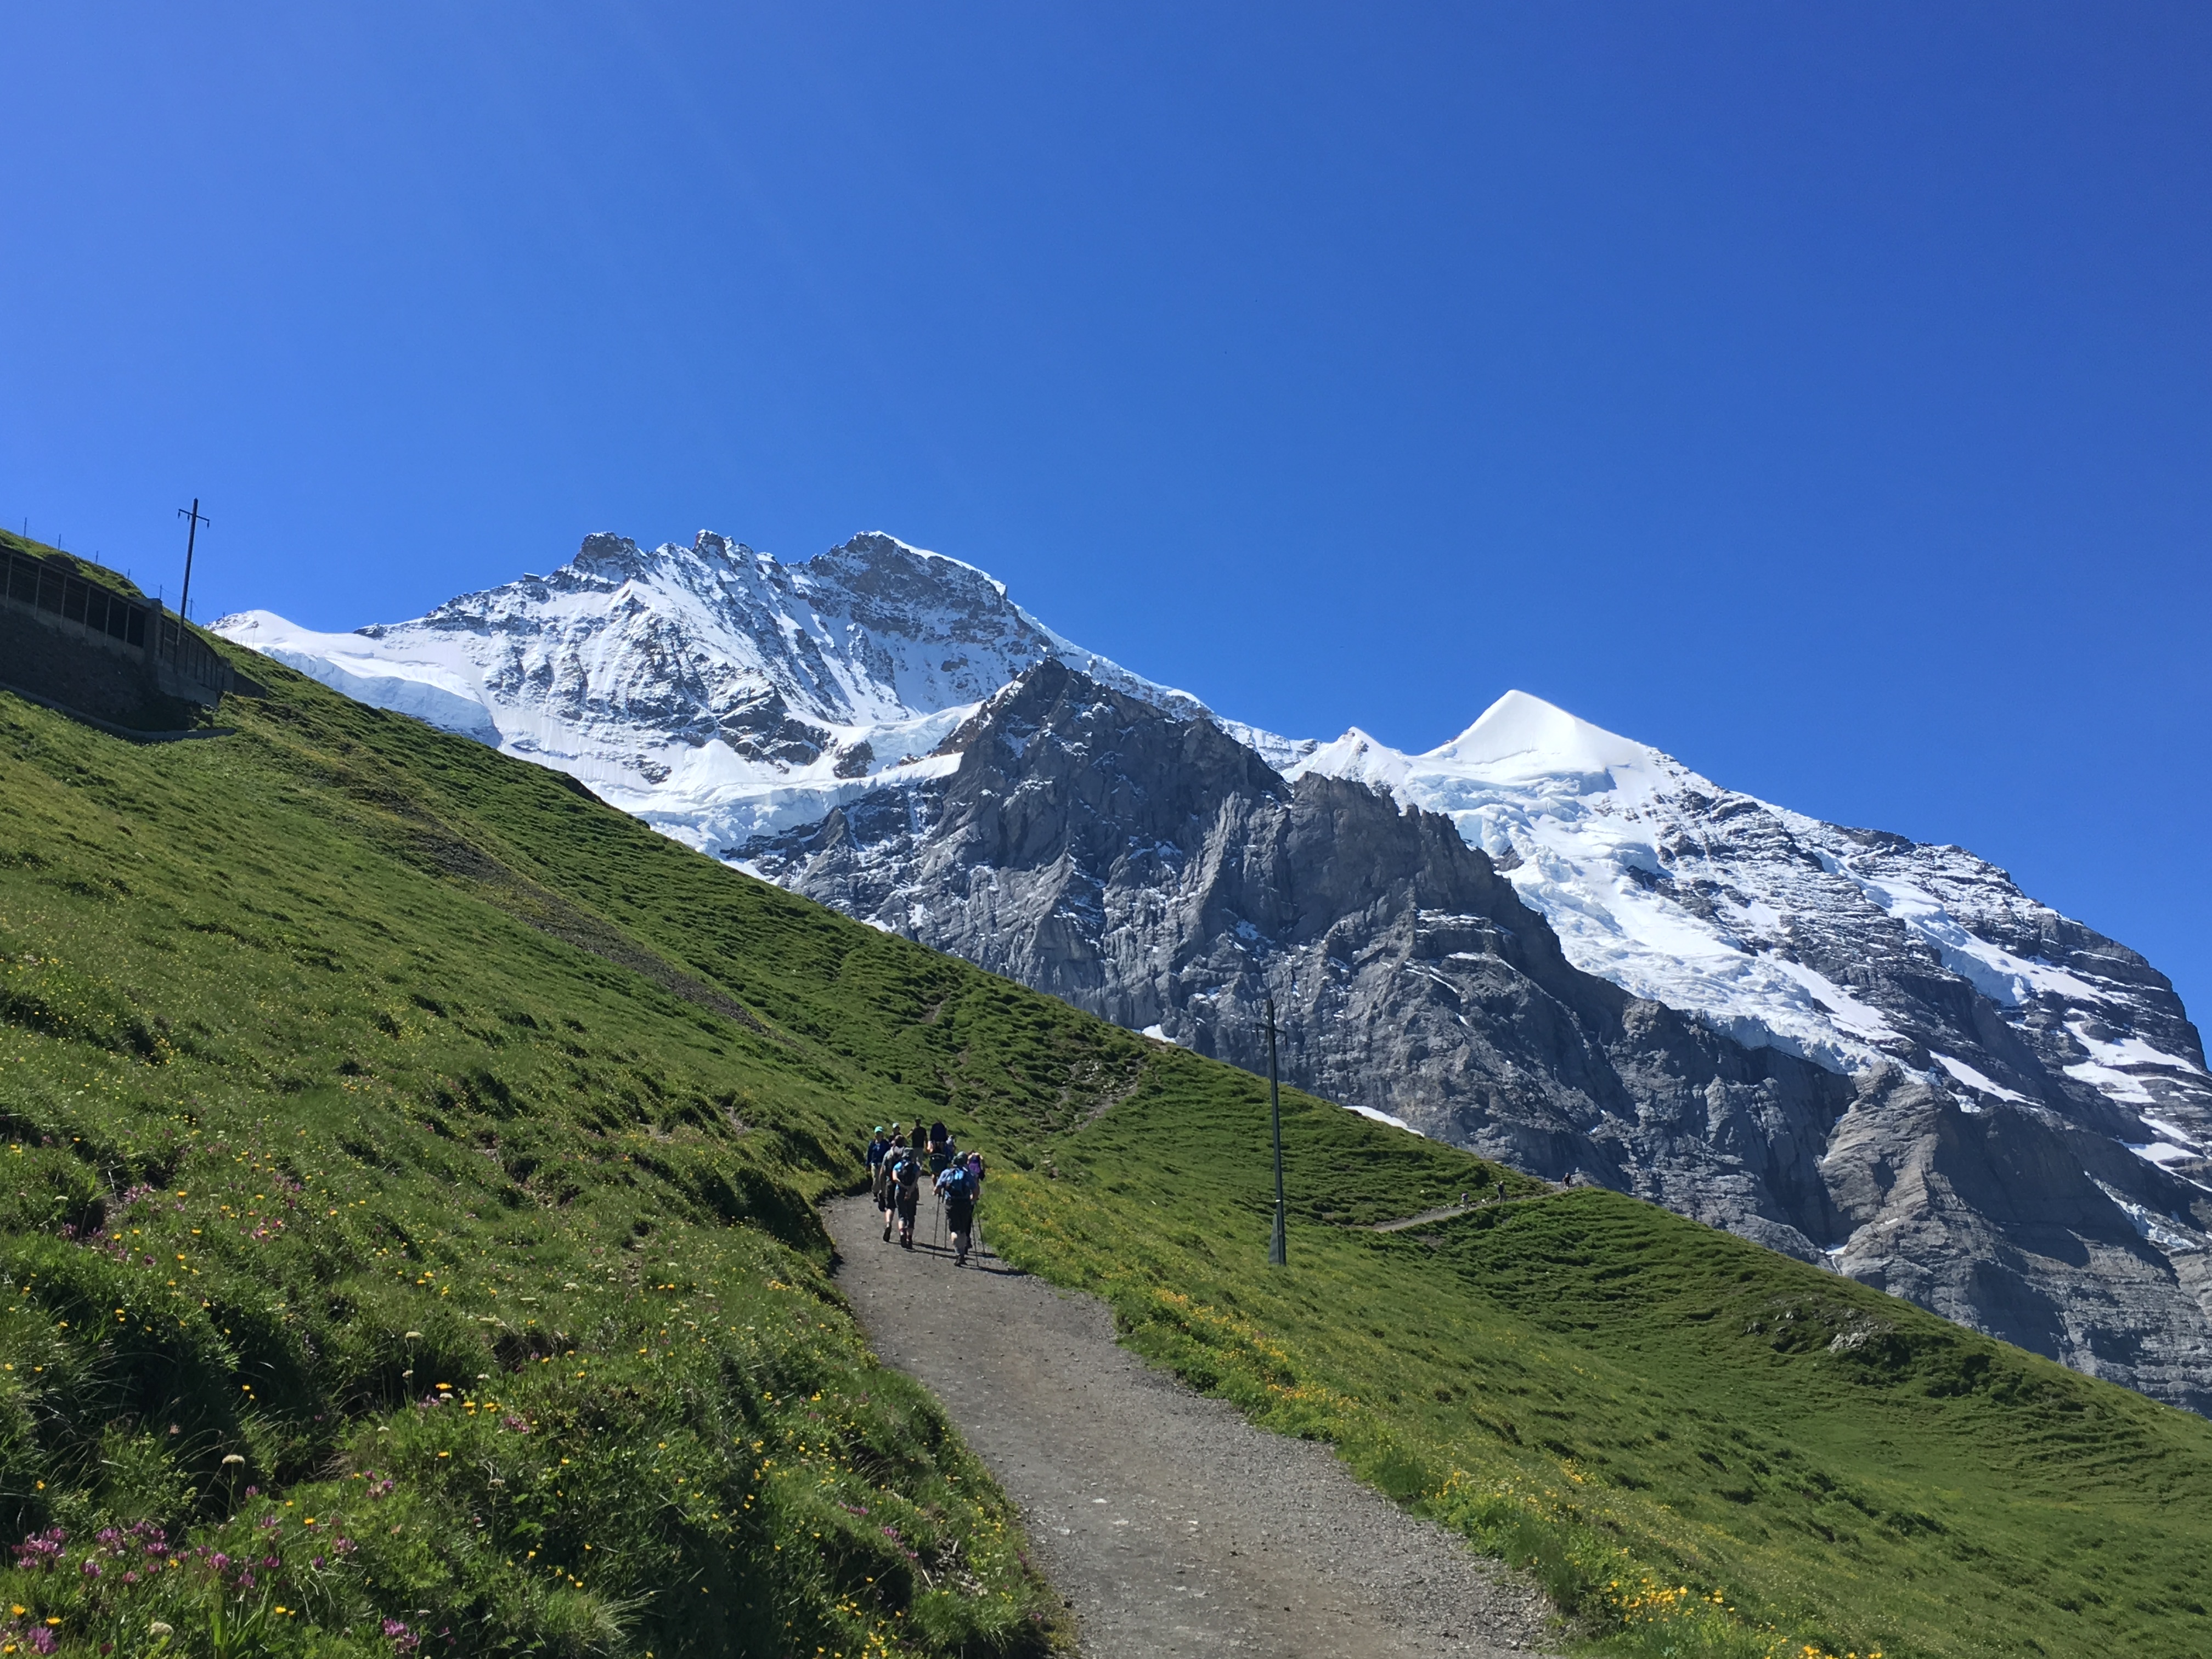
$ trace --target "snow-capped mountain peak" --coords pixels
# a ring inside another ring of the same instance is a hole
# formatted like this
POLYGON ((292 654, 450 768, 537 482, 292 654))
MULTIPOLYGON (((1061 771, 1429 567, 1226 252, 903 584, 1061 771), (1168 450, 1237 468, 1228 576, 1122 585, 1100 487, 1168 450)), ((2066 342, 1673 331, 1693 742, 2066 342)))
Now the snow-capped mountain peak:
POLYGON ((2139 957, 2022 894, 2006 872, 1967 852, 1827 823, 1721 787, 1655 748, 1616 735, 1517 690, 1505 694, 1457 738, 1425 754, 1405 755, 1357 730, 1310 750, 1289 771, 1354 779, 1453 819, 1466 841, 1486 851, 1554 929, 1576 967, 1691 1014, 1749 1046, 1772 1045, 1844 1073, 1895 1061, 1973 1098, 2071 1100, 2125 1115, 2157 1106, 2201 1137, 2212 1127, 2212 1091, 2197 1037, 2167 985, 2139 957), (2013 1030, 2002 1038, 1938 1007, 1930 981, 1948 980, 1995 1003, 2013 1030))
POLYGON ((605 798, 691 844, 709 849, 822 815, 843 799, 917 766, 988 696, 1047 656, 1160 707, 1203 714, 1197 700, 1139 678, 1045 627, 1007 598, 1004 585, 970 564, 869 532, 792 566, 708 530, 687 546, 596 533, 560 568, 449 600, 418 619, 335 634, 307 629, 264 611, 223 617, 215 629, 355 696, 573 774, 605 798))
POLYGON ((1419 758, 1429 769, 1465 769, 1468 775, 1502 781, 1520 778, 1578 776, 1596 777, 1619 769, 1650 771, 1665 759, 1656 750, 1596 726, 1540 698, 1515 689, 1504 694, 1463 732, 1419 758))

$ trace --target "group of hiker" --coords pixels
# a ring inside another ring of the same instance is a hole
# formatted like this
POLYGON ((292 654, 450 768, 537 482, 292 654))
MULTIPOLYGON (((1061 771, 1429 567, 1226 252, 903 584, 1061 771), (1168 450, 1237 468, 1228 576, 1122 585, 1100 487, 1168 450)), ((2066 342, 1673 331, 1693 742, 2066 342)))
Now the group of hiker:
POLYGON ((941 1205, 942 1219, 954 1252, 954 1266, 964 1266, 975 1241, 976 1210, 984 1182, 985 1165, 980 1152, 963 1152, 945 1124, 937 1121, 927 1127, 914 1126, 911 1140, 903 1125, 877 1126, 866 1153, 874 1199, 884 1217, 884 1240, 890 1243, 896 1231, 900 1247, 911 1250, 924 1186, 927 1182, 941 1205))

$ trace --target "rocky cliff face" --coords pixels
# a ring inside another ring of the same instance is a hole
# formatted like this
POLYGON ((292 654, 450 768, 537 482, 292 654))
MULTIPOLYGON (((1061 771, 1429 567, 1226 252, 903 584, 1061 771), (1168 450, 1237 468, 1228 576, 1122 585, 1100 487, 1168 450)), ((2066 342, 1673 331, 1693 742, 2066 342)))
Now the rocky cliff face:
MULTIPOLYGON (((1580 1174, 1891 1288, 1977 1327, 2201 1409, 2210 1405, 2200 1225, 2212 1221, 2212 1196, 2125 1148, 2130 1128, 2100 1096, 2051 1110, 1937 1085, 1899 1057, 1833 1070, 1771 1042, 1753 1045, 1572 966, 1553 931, 1449 819, 1322 771, 1288 780, 1205 716, 1180 718, 1047 660, 988 703, 945 741, 949 772, 845 803, 820 823, 726 850, 766 878, 1133 1027, 1248 1067, 1263 1065, 1261 1002, 1277 1001, 1290 1081, 1556 1178, 1580 1174), (2172 1249, 2145 1235, 2143 1217, 2172 1230, 2172 1249)), ((1863 987, 1894 1013, 2018 1082, 2051 1087, 2051 1076, 1996 1004, 1966 986, 1915 983, 1910 954, 1894 952, 1863 987)))
POLYGON ((704 532, 690 549, 595 537, 560 571, 453 601, 418 621, 325 635, 254 612, 216 626, 348 691, 567 770, 670 834, 875 922, 1201 1052, 1258 1066, 1261 1000, 1277 1000, 1288 1075, 1304 1088, 1558 1177, 1577 1172, 1891 1289, 1966 1322, 2170 1401, 2212 1410, 2212 1091, 2197 1035, 2167 982, 2136 954, 2035 902, 1972 854, 1823 823, 1723 788, 1658 752, 1511 692, 1450 744, 1408 757, 1354 732, 1329 744, 1289 740, 1229 721, 1053 634, 973 568, 872 535, 793 567, 704 532))

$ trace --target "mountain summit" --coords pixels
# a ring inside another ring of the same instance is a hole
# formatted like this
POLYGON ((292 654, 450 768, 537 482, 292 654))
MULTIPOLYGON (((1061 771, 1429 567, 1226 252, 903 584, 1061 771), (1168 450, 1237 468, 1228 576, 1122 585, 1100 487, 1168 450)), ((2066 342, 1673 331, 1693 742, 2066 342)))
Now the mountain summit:
POLYGON ((1054 633, 1007 599, 1004 586, 968 564, 871 532, 793 566, 704 530, 688 548, 596 533, 564 567, 447 601, 422 618, 339 634, 314 633, 261 610, 222 617, 214 629, 375 706, 395 709, 574 775, 609 801, 701 848, 819 817, 832 805, 923 757, 997 689, 1048 656, 1161 706, 1199 710, 1195 699, 1146 681, 1054 633))
POLYGON ((666 833, 785 885, 1166 1040, 1254 1066, 1262 998, 1288 1011, 1288 1074, 1314 1091, 1553 1176, 1596 1179, 1911 1297, 1951 1317, 2175 1402, 2212 1410, 2212 1091, 2200 1040, 2168 981, 2137 954, 2025 896, 2003 872, 1963 850, 1823 823, 1722 787, 1662 752, 1511 690, 1450 743, 1409 756, 1355 730, 1329 743, 1286 738, 1229 720, 1060 637, 972 567, 871 535, 792 567, 704 532, 689 548, 593 536, 562 570, 451 601, 420 620, 328 635, 252 611, 216 627, 337 688, 569 772, 666 833))

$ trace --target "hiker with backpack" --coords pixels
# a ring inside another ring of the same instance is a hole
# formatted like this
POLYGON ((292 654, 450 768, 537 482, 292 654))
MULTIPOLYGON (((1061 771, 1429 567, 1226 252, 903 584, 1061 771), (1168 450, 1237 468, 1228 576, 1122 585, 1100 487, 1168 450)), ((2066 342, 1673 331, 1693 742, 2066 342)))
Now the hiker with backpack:
MULTIPOLYGON (((965 1162, 972 1183, 975 1203, 979 1210, 986 1169, 984 1161, 980 1152, 970 1152, 967 1155, 965 1162)), ((979 1255, 981 1250, 980 1222, 970 1230, 971 1240, 979 1255)))
POLYGON ((892 1145, 883 1126, 876 1126, 873 1137, 867 1146, 865 1156, 870 1176, 872 1194, 878 1207, 883 1207, 885 1169, 892 1145))
POLYGON ((933 1177, 941 1174, 953 1159, 956 1150, 952 1135, 943 1121, 932 1122, 927 1132, 927 1152, 929 1170, 933 1177))
POLYGON ((970 1245, 976 1200, 980 1194, 981 1178, 966 1162, 950 1162, 936 1180, 936 1189, 943 1203, 945 1218, 954 1250, 954 1266, 964 1266, 970 1245))
POLYGON ((921 1160, 911 1150, 899 1152, 887 1179, 884 1238, 890 1241, 894 1223, 897 1225, 901 1247, 911 1250, 914 1227, 918 1207, 923 1169, 921 1160))

